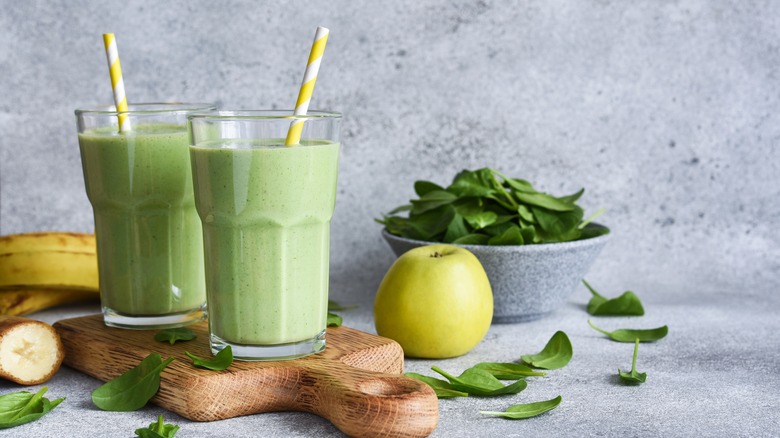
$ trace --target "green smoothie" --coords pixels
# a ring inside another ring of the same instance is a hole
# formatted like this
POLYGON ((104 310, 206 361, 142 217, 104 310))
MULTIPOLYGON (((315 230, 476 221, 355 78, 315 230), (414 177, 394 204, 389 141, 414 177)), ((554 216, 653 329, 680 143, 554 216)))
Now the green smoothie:
POLYGON ((165 124, 138 124, 128 133, 118 134, 115 127, 98 128, 78 134, 87 194, 93 208, 97 241, 101 299, 103 310, 126 316, 157 316, 199 311, 205 304, 205 284, 201 225, 195 209, 188 152, 189 140, 185 126, 165 124))
POLYGON ((329 268, 329 226, 335 203, 339 144, 326 141, 305 141, 295 147, 283 147, 283 139, 234 141, 227 143, 201 144, 190 148, 195 187, 197 209, 203 224, 210 331, 225 342, 246 345, 265 345, 295 343, 322 335, 326 326, 329 268))

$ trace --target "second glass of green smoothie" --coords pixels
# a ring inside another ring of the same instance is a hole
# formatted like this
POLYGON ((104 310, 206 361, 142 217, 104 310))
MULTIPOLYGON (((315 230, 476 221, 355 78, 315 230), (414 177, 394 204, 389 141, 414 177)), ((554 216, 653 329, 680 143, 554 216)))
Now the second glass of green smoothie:
POLYGON ((194 205, 186 116, 193 111, 214 110, 213 104, 163 103, 129 105, 129 111, 121 113, 131 122, 131 129, 119 133, 118 114, 113 106, 77 110, 78 136, 87 195, 93 207, 97 248, 101 302, 106 325, 120 328, 152 329, 182 326, 205 319, 205 284, 201 227, 194 205))
POLYGON ((245 360, 269 360, 292 359, 324 350, 329 280, 329 240, 330 222, 335 206, 341 116, 335 113, 313 111, 304 116, 291 116, 292 111, 220 111, 188 116, 192 143, 190 148, 196 207, 202 222, 204 239, 207 293, 211 346, 214 354, 230 345, 235 358, 245 360), (283 145, 292 120, 304 120, 300 143, 290 146, 283 145))

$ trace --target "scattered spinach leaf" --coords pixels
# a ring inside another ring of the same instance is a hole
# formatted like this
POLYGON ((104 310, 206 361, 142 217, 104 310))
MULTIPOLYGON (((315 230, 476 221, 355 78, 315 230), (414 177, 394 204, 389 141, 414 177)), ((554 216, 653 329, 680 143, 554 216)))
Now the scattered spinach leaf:
POLYGON ((407 376, 421 381, 432 387, 438 398, 468 397, 469 393, 454 390, 449 382, 440 379, 410 372, 404 374, 407 376))
POLYGON ((159 415, 157 422, 152 423, 146 428, 140 428, 135 430, 136 435, 142 438, 173 438, 179 429, 179 425, 165 424, 162 415, 159 415))
POLYGON ((644 311, 643 306, 639 298, 632 291, 627 291, 617 298, 609 299, 599 294, 588 282, 583 279, 583 283, 593 295, 587 306, 588 313, 595 316, 640 316, 644 315, 644 311))
POLYGON ((335 301, 328 299, 327 327, 336 327, 341 326, 343 322, 343 318, 339 315, 331 312, 334 311, 340 311, 352 309, 358 307, 357 305, 341 305, 335 301))
POLYGON ((481 369, 488 372, 498 379, 503 380, 514 380, 530 376, 546 376, 544 372, 535 371, 531 368, 523 364, 514 363, 481 362, 471 368, 481 369))
POLYGON ((329 299, 328 302, 328 311, 341 311, 353 309, 358 307, 359 306, 355 304, 351 305, 342 305, 335 301, 329 299))
POLYGON ((613 340, 619 342, 633 342, 638 338, 640 342, 653 342, 664 338, 668 333, 668 326, 665 325, 654 329, 620 329, 610 332, 604 330, 597 327, 588 319, 588 324, 594 329, 607 336, 613 340))
POLYGON ((228 345, 222 350, 216 354, 213 358, 205 359, 200 358, 188 352, 184 353, 193 361, 192 365, 198 368, 202 368, 217 371, 221 371, 227 369, 232 364, 233 360, 232 348, 228 345))
POLYGON ((161 356, 155 352, 148 356, 137 366, 129 370, 118 377, 102 385, 92 392, 92 401, 98 408, 108 411, 133 411, 141 408, 157 393, 160 383, 160 375, 163 369, 175 359, 171 357, 162 362, 161 356))
POLYGON ((21 391, 7 394, 0 396, 0 429, 10 428, 37 420, 58 406, 65 398, 61 398, 51 401, 43 396, 49 388, 44 385, 36 394, 26 391, 21 391))
POLYGON ((533 355, 523 355, 521 358, 524 362, 536 368, 548 369, 549 370, 562 368, 568 364, 573 355, 573 349, 570 341, 567 335, 562 331, 557 331, 551 338, 541 352, 533 355))
POLYGON ((635 385, 643 383, 646 381, 646 373, 641 373, 637 372, 636 367, 636 363, 639 344, 640 340, 636 338, 633 353, 631 372, 625 372, 618 369, 618 373, 620 378, 625 382, 629 384, 635 384, 635 385))
POLYGON ((440 374, 449 380, 452 389, 470 394, 478 396, 493 396, 507 394, 516 394, 527 388, 527 382, 521 379, 511 384, 506 386, 489 372, 481 369, 473 368, 466 369, 459 377, 452 376, 435 366, 431 369, 440 374))
POLYGON ((550 400, 524 404, 518 404, 511 406, 502 412, 492 411, 480 411, 481 414, 497 416, 509 419, 523 419, 533 417, 549 411, 557 407, 562 402, 562 397, 560 396, 550 400))
POLYGON ((162 330, 155 334, 154 339, 160 342, 168 342, 172 345, 179 341, 187 341, 195 339, 197 337, 195 333, 191 330, 187 328, 175 328, 162 330))
POLYGON ((557 197, 536 190, 528 181, 509 177, 493 169, 484 168, 473 171, 463 170, 457 174, 450 185, 445 188, 428 181, 417 181, 414 186, 418 199, 410 199, 410 204, 397 207, 376 221, 385 226, 389 233, 412 239, 436 242, 481 245, 516 245, 571 241, 599 236, 610 232, 607 228, 589 224, 603 209, 583 221, 584 210, 576 204, 584 192, 584 188, 570 195, 557 197), (407 212, 407 217, 397 215, 407 212))

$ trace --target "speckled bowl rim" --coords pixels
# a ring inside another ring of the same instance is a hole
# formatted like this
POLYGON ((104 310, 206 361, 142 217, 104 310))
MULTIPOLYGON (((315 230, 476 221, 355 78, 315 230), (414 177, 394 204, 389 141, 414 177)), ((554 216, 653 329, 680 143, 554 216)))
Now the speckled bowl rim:
MULTIPOLYGON (((569 249, 574 249, 607 243, 611 236, 611 230, 607 227, 601 224, 595 222, 590 225, 608 229, 608 233, 586 239, 564 242, 523 245, 484 245, 462 244, 449 244, 464 248, 474 252, 516 253, 541 253, 556 252, 569 249)), ((416 240, 395 235, 383 228, 382 233, 383 237, 388 240, 394 240, 416 245, 421 245, 447 244, 449 243, 416 240)))

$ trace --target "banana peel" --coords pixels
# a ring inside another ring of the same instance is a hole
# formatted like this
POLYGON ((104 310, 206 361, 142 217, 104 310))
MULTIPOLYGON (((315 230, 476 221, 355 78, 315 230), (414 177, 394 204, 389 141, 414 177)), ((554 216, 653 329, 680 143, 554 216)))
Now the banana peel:
POLYGON ((43 289, 22 288, 18 289, 0 289, 0 315, 19 316, 26 315, 50 308, 72 303, 87 302, 99 302, 100 297, 99 292, 90 290, 52 289, 43 289))
POLYGON ((93 234, 57 232, 29 233, 0 236, 0 315, 24 315, 60 305, 99 299, 99 282, 95 238, 93 234))
POLYGON ((0 255, 21 252, 63 251, 96 254, 96 240, 94 234, 62 232, 38 232, 36 233, 25 233, 0 236, 0 255))
POLYGON ((97 258, 96 254, 64 251, 41 251, 37 252, 21 252, 9 253, 0 255, 0 288, 36 287, 91 290, 95 291, 99 289, 97 258))

